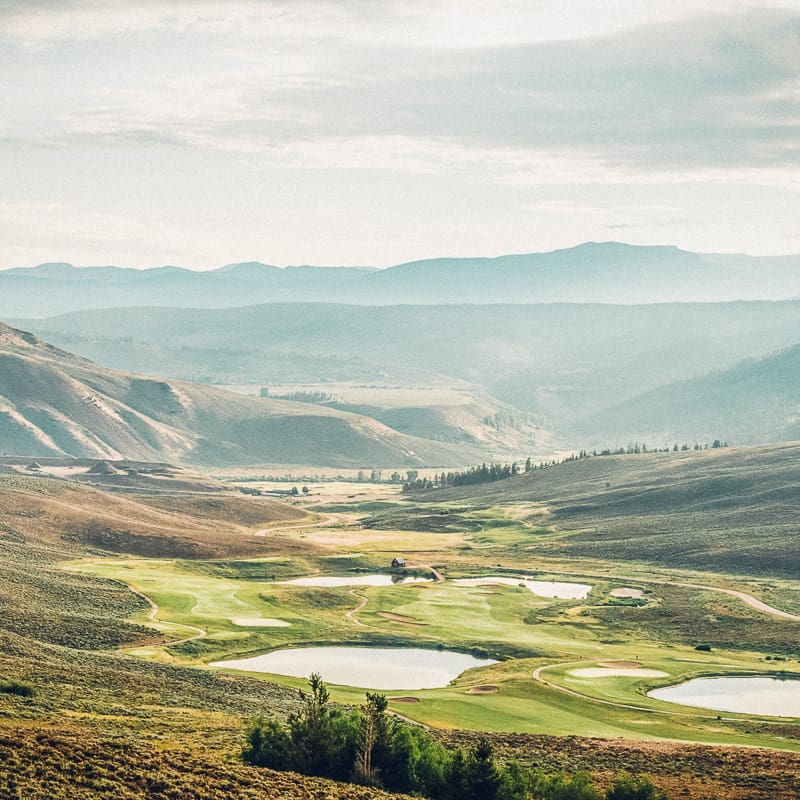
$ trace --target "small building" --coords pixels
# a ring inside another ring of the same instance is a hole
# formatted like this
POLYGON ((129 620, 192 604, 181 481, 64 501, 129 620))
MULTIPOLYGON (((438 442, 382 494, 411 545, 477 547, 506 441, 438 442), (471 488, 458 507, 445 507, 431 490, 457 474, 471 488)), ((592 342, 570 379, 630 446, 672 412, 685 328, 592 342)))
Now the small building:
POLYGON ((404 569, 406 566, 406 560, 400 557, 396 557, 392 559, 391 566, 394 569, 404 569))

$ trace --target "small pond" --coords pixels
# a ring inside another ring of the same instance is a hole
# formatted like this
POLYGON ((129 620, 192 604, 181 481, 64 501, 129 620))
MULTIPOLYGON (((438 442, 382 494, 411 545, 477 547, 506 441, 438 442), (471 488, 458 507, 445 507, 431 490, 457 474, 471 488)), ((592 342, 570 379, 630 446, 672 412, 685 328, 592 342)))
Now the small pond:
POLYGON ((374 586, 388 586, 406 584, 431 582, 433 578, 419 577, 403 577, 386 574, 368 574, 366 575, 336 576, 313 576, 293 579, 279 582, 279 584, 312 587, 374 586))
POLYGON ((759 677, 738 677, 717 677, 693 679, 678 685, 656 689, 647 693, 654 699, 711 710, 765 716, 800 717, 800 678, 759 677))
POLYGON ((459 585, 470 586, 488 586, 492 584, 512 585, 518 587, 522 586, 538 596, 549 598, 564 599, 583 599, 587 597, 592 587, 585 584, 535 580, 529 577, 521 578, 516 578, 505 576, 484 576, 486 577, 456 579, 451 582, 459 585))
POLYGON ((383 690, 413 690, 445 687, 466 669, 498 663, 494 660, 452 651, 415 648, 396 648, 332 646, 318 646, 274 651, 250 658, 212 663, 211 666, 304 678, 317 671, 327 683, 383 690))

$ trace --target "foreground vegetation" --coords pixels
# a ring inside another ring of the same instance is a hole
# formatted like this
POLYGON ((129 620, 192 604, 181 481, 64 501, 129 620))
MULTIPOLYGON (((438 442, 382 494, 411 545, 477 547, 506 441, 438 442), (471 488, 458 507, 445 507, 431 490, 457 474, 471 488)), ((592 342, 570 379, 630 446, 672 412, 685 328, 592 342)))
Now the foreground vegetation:
POLYGON ((501 764, 496 761, 490 741, 484 737, 468 750, 447 748, 421 727, 410 725, 387 713, 388 703, 385 695, 368 692, 366 706, 348 713, 330 707, 328 691, 318 674, 312 674, 309 681, 310 692, 301 691, 302 706, 299 711, 290 715, 286 725, 261 717, 251 722, 242 758, 250 764, 326 777, 420 795, 437 800, 599 800, 667 800, 667 796, 646 777, 635 779, 626 775, 618 776, 604 795, 592 784, 589 774, 580 772, 573 776, 521 768, 518 763, 501 764))

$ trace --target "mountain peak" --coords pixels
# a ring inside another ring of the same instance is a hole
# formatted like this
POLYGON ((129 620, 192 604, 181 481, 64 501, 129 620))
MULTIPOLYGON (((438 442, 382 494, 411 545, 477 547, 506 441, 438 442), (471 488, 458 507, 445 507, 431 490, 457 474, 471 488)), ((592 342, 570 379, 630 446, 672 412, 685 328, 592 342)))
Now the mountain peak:
POLYGON ((247 275, 252 275, 263 274, 268 271, 273 271, 281 268, 256 261, 249 262, 241 262, 229 264, 211 271, 215 273, 233 273, 247 275))

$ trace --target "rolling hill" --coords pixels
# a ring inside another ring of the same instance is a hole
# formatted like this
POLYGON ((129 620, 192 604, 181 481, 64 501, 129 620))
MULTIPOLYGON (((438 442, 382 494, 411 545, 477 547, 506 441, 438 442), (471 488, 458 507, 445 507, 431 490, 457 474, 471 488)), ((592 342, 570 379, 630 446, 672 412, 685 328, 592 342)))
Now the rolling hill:
POLYGON ((686 568, 738 574, 795 577, 800 569, 797 523, 800 476, 800 443, 765 446, 597 457, 572 461, 493 483, 413 495, 437 503, 445 500, 491 505, 502 503, 537 503, 546 513, 533 516, 534 524, 550 524, 571 534, 541 543, 531 540, 531 553, 569 560, 579 557, 654 563, 667 568, 686 568))
POLYGON ((580 427, 588 437, 595 430, 658 443, 666 441, 710 441, 721 436, 743 443, 759 443, 800 440, 800 344, 761 359, 747 359, 726 370, 716 371, 693 379, 676 382, 653 390, 611 407, 582 421, 580 427))
POLYGON ((710 302, 759 299, 768 300, 791 298, 800 295, 800 256, 773 258, 698 254, 671 247, 635 246, 615 242, 591 243, 549 252, 502 256, 495 258, 440 258, 411 262, 378 270, 359 267, 320 267, 306 266, 279 268, 257 262, 234 264, 211 271, 196 271, 171 266, 140 270, 108 266, 83 269, 61 262, 0 271, 0 316, 4 317, 49 316, 75 310, 133 306, 171 305, 184 308, 222 308, 273 302, 320 302, 370 305, 415 304, 462 304, 581 302, 604 303, 710 302))
MULTIPOLYGON (((628 435, 669 431, 668 425, 629 427, 626 408, 606 417, 604 413, 644 393, 731 367, 744 358, 758 357, 798 343, 800 301, 626 306, 593 304, 389 306, 377 307, 318 304, 274 304, 215 310, 153 308, 79 312, 43 320, 24 320, 17 323, 56 343, 113 368, 147 372, 166 378, 273 387, 277 384, 306 384, 337 395, 336 384, 349 381, 364 387, 403 387, 407 397, 402 405, 346 395, 353 408, 409 434, 497 448, 490 435, 458 435, 497 413, 531 414, 538 429, 555 432, 557 443, 570 447, 626 444, 628 435), (430 387, 444 387, 472 397, 471 421, 464 419, 466 404, 434 398, 430 387)), ((759 441, 761 432, 755 427, 736 436, 719 408, 718 426, 709 426, 709 441, 719 437, 734 441, 759 441)), ((707 415, 715 420, 715 402, 707 402, 707 415)), ((510 450, 514 439, 501 444, 510 450)))
POLYGON ((181 462, 210 465, 263 464, 316 464, 322 466, 391 466, 457 463, 478 455, 468 450, 403 435, 372 419, 334 409, 293 402, 244 397, 210 387, 156 379, 106 369, 45 343, 28 333, 0 325, 0 452, 33 456, 64 455, 99 458, 181 462))

